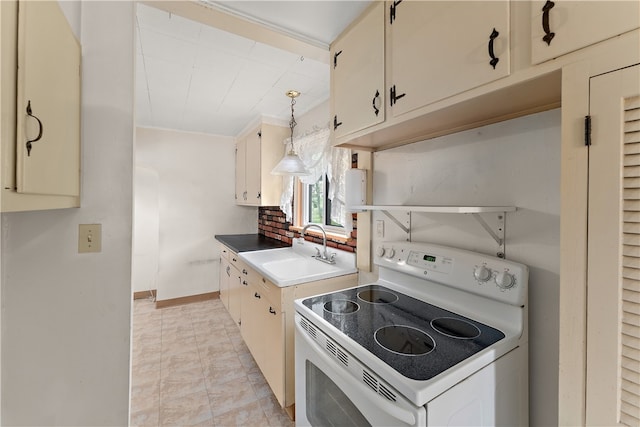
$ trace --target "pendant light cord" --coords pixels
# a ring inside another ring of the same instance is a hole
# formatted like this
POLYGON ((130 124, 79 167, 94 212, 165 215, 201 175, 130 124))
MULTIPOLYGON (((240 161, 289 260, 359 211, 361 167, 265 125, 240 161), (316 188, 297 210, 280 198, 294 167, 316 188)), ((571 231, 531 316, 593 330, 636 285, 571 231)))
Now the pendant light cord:
POLYGON ((289 124, 291 132, 291 138, 290 136, 291 146, 291 150, 293 153, 294 149, 294 144, 293 139, 294 129, 297 124, 294 117, 294 106, 296 102, 294 97, 292 97, 291 100, 291 119, 289 124))

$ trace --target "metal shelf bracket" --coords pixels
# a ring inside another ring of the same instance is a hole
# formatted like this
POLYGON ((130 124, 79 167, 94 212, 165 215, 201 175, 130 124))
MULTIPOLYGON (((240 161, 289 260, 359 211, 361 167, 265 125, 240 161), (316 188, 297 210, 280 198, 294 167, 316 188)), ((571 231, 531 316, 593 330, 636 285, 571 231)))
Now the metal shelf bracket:
POLYGON ((502 212, 497 214, 497 231, 494 231, 488 223, 477 213, 473 213, 471 214, 480 224, 485 230, 495 241, 498 245, 498 251, 496 256, 500 258, 505 258, 505 224, 506 212, 502 212))
POLYGON ((411 211, 406 211, 406 217, 405 224, 392 215, 386 210, 380 210, 386 216, 393 222, 403 231, 407 234, 406 240, 410 242, 411 240, 411 211))

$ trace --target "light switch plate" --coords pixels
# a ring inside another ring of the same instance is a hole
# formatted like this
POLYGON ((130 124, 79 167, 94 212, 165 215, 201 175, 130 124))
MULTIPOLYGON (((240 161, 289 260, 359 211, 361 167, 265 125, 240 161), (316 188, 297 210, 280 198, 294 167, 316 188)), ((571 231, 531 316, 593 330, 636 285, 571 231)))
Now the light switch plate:
POLYGON ((79 224, 78 245, 78 253, 90 253, 101 252, 101 224, 79 224))
POLYGON ((376 238, 384 238, 384 220, 376 220, 376 238))

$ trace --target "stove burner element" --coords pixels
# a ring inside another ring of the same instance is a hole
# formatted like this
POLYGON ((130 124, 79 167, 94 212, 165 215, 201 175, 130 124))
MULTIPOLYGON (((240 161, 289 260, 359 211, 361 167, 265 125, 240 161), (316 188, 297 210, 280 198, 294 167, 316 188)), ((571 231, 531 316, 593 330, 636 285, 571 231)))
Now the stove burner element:
POLYGON ((435 342, 429 335, 418 329, 408 326, 386 326, 378 329, 374 335, 376 342, 384 348, 392 352, 403 355, 418 356, 430 353, 435 347, 435 342))
POLYGON ((337 299, 326 302, 324 305, 324 310, 334 314, 348 314, 353 313, 359 310, 359 305, 352 301, 344 299, 337 299))
POLYGON ((460 339, 472 339, 478 337, 481 333, 478 327, 464 320, 448 317, 441 317, 432 320, 431 325, 436 331, 448 337, 460 339))
POLYGON ((386 291, 374 289, 371 289, 362 291, 357 294, 358 298, 366 302, 377 304, 385 304, 397 302, 398 298, 396 294, 386 291))

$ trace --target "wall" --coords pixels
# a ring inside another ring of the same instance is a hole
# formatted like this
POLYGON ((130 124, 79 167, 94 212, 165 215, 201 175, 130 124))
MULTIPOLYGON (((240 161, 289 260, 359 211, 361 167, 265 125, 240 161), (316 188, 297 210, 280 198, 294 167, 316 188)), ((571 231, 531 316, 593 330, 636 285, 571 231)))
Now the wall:
MULTIPOLYGON (((506 255, 508 259, 524 263, 530 267, 529 300, 530 425, 558 425, 558 354, 560 185, 560 110, 554 110, 473 130, 380 152, 374 154, 374 204, 443 205, 498 205, 517 206, 519 210, 506 216, 506 255)), ((448 245, 495 255, 498 246, 474 219, 468 215, 422 214, 413 213, 412 218, 412 240, 448 245)), ((404 240, 407 236, 380 212, 376 212, 373 219, 385 221, 385 240, 404 240)), ((497 219, 492 215, 485 215, 484 220, 495 226, 497 219)), ((405 221, 405 213, 395 212, 396 217, 405 221)), ((381 240, 374 237, 373 248, 381 240)))
MULTIPOLYGON (((235 144, 233 138, 175 131, 144 128, 138 128, 136 134, 136 162, 153 169, 158 176, 159 257, 158 261, 157 300, 163 300, 201 294, 219 290, 219 245, 214 238, 215 234, 257 233, 257 208, 235 206, 235 144)), ((137 193, 136 200, 145 195, 137 193)))
POLYGON ((132 249, 133 253, 132 264, 132 289, 133 293, 146 291, 157 290, 159 253, 159 180, 158 173, 150 167, 137 165, 134 174, 134 208, 132 249))
POLYGON ((80 10, 83 60, 82 111, 82 207, 78 209, 2 214, 2 425, 128 425, 129 340, 131 296, 131 243, 133 115, 134 6, 129 2, 83 2, 80 10), (77 254, 77 232, 79 223, 101 223, 103 232, 102 252, 95 254, 77 254))

